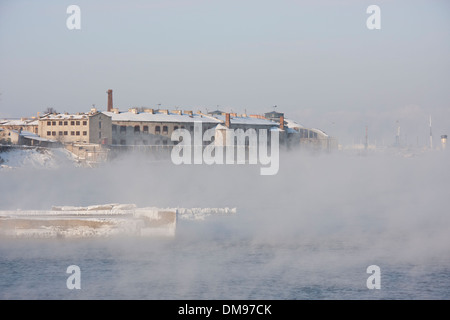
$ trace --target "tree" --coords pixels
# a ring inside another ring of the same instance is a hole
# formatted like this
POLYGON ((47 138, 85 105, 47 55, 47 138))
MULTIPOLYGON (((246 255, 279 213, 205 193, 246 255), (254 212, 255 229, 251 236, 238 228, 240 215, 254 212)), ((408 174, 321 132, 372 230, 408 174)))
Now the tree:
POLYGON ((44 112, 44 113, 49 114, 57 113, 57 111, 52 107, 48 107, 44 112))

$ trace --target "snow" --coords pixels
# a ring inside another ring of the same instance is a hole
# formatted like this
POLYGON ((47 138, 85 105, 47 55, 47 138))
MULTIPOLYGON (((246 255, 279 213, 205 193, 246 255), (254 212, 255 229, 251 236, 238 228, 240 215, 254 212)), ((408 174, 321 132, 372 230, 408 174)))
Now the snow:
MULTIPOLYGON (((230 116, 230 122, 231 124, 250 125, 255 125, 270 126, 279 125, 271 120, 256 118, 239 116, 237 117, 230 116)), ((214 115, 213 117, 221 121, 221 122, 225 122, 225 116, 223 115, 214 115)))
POLYGON ((289 119, 284 119, 285 122, 287 127, 290 128, 305 128, 304 126, 300 124, 293 120, 289 119))
POLYGON ((167 113, 169 114, 154 112, 156 113, 140 112, 142 113, 124 112, 117 113, 111 112, 103 112, 103 114, 111 117, 112 121, 132 121, 165 122, 188 123, 196 122, 213 123, 218 123, 219 121, 210 117, 205 117, 199 114, 193 113, 192 116, 185 114, 180 115, 175 113, 167 113))
POLYGON ((134 204, 101 204, 84 207, 72 206, 53 206, 51 210, 18 210, 0 211, 0 235, 11 237, 55 238, 60 237, 69 238, 92 237, 107 237, 115 235, 126 235, 146 237, 155 236, 174 236, 178 219, 199 221, 213 215, 236 215, 236 208, 165 208, 149 207, 139 208, 134 204))
POLYGON ((11 148, 0 153, 0 170, 9 169, 13 169, 22 167, 41 168, 56 168, 65 165, 71 165, 78 166, 78 165, 72 155, 66 150, 62 148, 47 149, 41 148, 40 149, 34 148, 11 148))

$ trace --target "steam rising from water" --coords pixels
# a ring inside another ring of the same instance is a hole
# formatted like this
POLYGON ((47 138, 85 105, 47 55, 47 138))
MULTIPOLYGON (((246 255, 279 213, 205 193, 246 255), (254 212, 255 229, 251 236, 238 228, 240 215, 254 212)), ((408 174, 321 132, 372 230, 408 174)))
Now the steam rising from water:
POLYGON ((22 168, 0 172, 1 209, 49 209, 54 205, 85 206, 106 203, 134 203, 139 207, 237 207, 237 215, 211 217, 203 221, 178 221, 176 239, 143 239, 121 238, 68 240, 3 240, 0 244, 0 298, 63 298, 236 299, 433 298, 450 298, 450 221, 448 193, 450 189, 449 153, 441 152, 419 154, 410 158, 384 153, 361 156, 340 153, 315 155, 298 152, 281 155, 279 173, 274 176, 260 176, 258 166, 230 165, 194 165, 176 166, 170 163, 152 162, 143 157, 131 155, 96 168, 60 167, 53 169, 22 168), (67 265, 78 264, 82 271, 82 290, 69 291, 65 286, 67 265), (366 286, 366 267, 373 264, 380 266, 382 275, 382 290, 368 290, 366 286))

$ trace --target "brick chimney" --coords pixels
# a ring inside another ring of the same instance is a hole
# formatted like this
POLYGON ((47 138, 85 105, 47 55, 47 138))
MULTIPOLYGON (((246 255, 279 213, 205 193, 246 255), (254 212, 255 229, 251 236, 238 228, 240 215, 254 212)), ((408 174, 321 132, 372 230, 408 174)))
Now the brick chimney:
POLYGON ((280 116, 280 128, 279 126, 280 130, 284 130, 284 116, 280 116))
POLYGON ((107 109, 108 112, 112 112, 113 107, 112 96, 112 91, 110 88, 107 92, 108 96, 108 100, 107 109))
POLYGON ((230 118, 230 113, 226 113, 225 118, 225 126, 228 128, 230 128, 230 123, 231 125, 230 118))

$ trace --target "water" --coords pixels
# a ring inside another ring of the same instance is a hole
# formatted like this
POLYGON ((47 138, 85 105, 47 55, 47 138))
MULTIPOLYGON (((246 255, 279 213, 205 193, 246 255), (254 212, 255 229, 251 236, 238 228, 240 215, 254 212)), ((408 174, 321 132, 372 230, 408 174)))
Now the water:
POLYGON ((448 210, 449 170, 441 170, 448 164, 448 158, 440 156, 412 158, 383 157, 294 157, 280 163, 280 172, 276 176, 260 177, 258 167, 205 167, 143 166, 142 162, 109 165, 94 169, 23 170, 0 172, 1 180, 2 209, 47 209, 54 205, 69 205, 82 206, 105 203, 135 203, 139 206, 179 207, 237 207, 237 215, 210 217, 202 221, 179 220, 175 238, 42 239, 0 239, 0 299, 250 299, 450 299, 450 217, 448 210), (69 276, 66 272, 69 265, 78 265, 81 271, 81 290, 68 290, 66 283, 69 276), (369 275, 366 271, 369 265, 378 265, 381 271, 381 289, 367 289, 369 275))
POLYGON ((223 228, 223 223, 232 225, 230 216, 205 222, 179 222, 177 237, 173 239, 83 239, 77 240, 51 239, 2 241, 0 248, 0 299, 252 299, 426 299, 450 299, 450 266, 448 257, 413 258, 409 257, 400 258, 402 247, 381 248, 369 243, 355 243, 351 238, 331 239, 307 239, 300 236, 278 241, 251 237, 241 234, 236 230, 223 228), (81 290, 69 290, 65 284, 69 276, 66 272, 67 267, 74 264, 79 266, 81 271, 81 290), (366 273, 367 266, 377 264, 381 271, 381 290, 368 290, 366 281, 370 274, 366 273))

